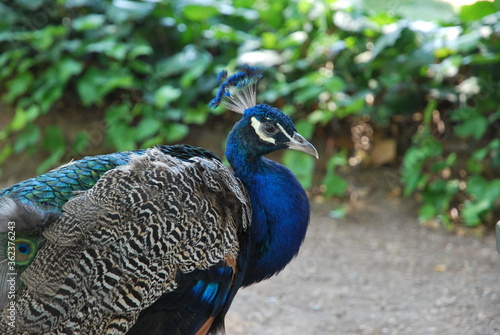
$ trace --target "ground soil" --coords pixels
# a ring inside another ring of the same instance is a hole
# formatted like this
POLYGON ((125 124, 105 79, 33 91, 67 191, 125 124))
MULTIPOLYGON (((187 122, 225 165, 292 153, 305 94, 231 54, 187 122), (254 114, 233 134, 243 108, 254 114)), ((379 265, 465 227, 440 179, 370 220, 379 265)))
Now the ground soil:
POLYGON ((227 317, 227 335, 294 335, 303 334, 320 335, 383 334, 500 335, 500 255, 496 252, 493 231, 487 230, 482 239, 472 235, 461 236, 441 230, 433 230, 419 224, 414 201, 394 196, 391 185, 384 176, 392 175, 390 171, 380 170, 360 175, 356 183, 362 190, 347 204, 348 212, 343 219, 333 219, 329 213, 335 205, 330 203, 317 204, 313 201, 310 227, 301 251, 288 267, 277 276, 239 292, 227 317), (363 182, 370 186, 362 188, 363 182))

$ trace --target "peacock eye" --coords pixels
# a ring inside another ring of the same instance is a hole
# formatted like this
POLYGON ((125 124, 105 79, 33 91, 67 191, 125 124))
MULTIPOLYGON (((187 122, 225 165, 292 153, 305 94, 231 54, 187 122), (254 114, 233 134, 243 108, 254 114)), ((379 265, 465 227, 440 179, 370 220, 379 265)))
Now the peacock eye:
POLYGON ((31 243, 33 242, 28 241, 25 239, 19 239, 14 242, 15 244, 15 261, 17 265, 25 265, 29 264, 34 256, 34 248, 35 246, 31 243))
POLYGON ((275 135, 278 131, 277 127, 270 123, 265 123, 262 125, 262 129, 266 135, 275 135))
POLYGON ((24 243, 19 243, 17 246, 18 252, 25 255, 30 253, 30 246, 28 244, 24 243))

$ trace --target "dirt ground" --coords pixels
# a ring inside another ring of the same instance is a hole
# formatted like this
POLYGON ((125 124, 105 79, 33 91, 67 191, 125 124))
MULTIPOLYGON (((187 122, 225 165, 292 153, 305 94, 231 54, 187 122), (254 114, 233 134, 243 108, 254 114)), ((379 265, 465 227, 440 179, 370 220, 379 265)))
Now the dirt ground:
POLYGON ((483 239, 472 236, 460 237, 448 232, 431 230, 418 224, 415 204, 405 199, 391 196, 390 187, 376 172, 358 179, 356 184, 377 185, 360 189, 359 196, 348 205, 348 214, 342 219, 334 219, 329 216, 333 204, 312 204, 312 218, 305 242, 297 258, 277 276, 239 292, 227 317, 227 335, 299 335, 403 334, 476 335, 500 335, 500 255, 496 252, 493 231, 488 231, 483 239))

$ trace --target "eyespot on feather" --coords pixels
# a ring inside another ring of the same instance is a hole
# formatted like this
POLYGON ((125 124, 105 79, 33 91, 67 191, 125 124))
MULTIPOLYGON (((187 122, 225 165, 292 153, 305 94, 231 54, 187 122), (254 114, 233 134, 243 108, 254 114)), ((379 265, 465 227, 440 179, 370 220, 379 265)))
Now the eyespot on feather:
POLYGON ((14 241, 15 249, 15 259, 16 265, 26 265, 30 263, 35 253, 35 245, 30 241, 26 239, 17 239, 14 241))

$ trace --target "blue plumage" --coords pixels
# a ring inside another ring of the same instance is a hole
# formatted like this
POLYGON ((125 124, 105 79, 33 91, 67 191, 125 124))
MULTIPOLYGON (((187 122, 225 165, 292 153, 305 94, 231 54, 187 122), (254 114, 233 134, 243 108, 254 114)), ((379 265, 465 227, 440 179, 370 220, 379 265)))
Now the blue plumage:
MULTIPOLYGON (((262 76, 262 69, 242 65, 236 74, 228 77, 224 70, 219 75, 220 88, 209 106, 216 107, 225 99, 232 101, 232 109, 244 115, 229 134, 225 153, 235 175, 244 187, 246 200, 232 196, 233 189, 220 189, 202 173, 198 175, 183 175, 181 179, 197 178, 197 182, 207 182, 203 189, 219 190, 214 199, 203 199, 214 206, 213 211, 221 218, 230 207, 236 212, 231 214, 233 218, 245 217, 244 207, 251 205, 252 211, 251 225, 246 229, 243 221, 238 223, 244 227, 232 232, 237 235, 238 254, 235 258, 229 255, 204 270, 202 262, 195 270, 176 273, 174 288, 167 291, 152 303, 144 308, 131 324, 123 328, 123 333, 131 334, 205 334, 217 332, 223 325, 224 317, 235 295, 239 289, 270 277, 282 270, 297 253, 306 233, 309 220, 309 205, 306 193, 292 173, 285 167, 262 156, 277 150, 286 149, 299 150, 317 157, 316 149, 298 133, 290 119, 278 109, 267 105, 255 103, 255 84, 262 76)), ((0 191, 0 206, 2 197, 14 199, 30 206, 35 205, 45 211, 65 214, 67 203, 79 192, 93 189, 107 171, 129 168, 136 156, 151 155, 150 151, 138 150, 91 157, 86 157, 34 178, 20 183, 0 191)), ((221 162, 217 156, 203 149, 181 145, 177 146, 157 146, 161 153, 179 160, 202 171, 213 162, 221 162)), ((170 203, 184 211, 183 203, 192 203, 194 207, 198 202, 193 194, 181 193, 176 200, 169 198, 170 203)), ((206 235, 196 235, 196 243, 204 243, 211 233, 208 225, 206 235)), ((175 239, 192 239, 191 232, 178 231, 175 239)), ((145 213, 154 212, 155 205, 147 203, 140 206, 145 213)), ((132 199, 140 204, 143 197, 139 191, 132 199)), ((135 293, 138 297, 127 298, 130 304, 139 299, 139 293, 135 293)), ((183 222, 179 227, 189 227, 190 222, 183 222)), ((139 242, 134 242, 133 247, 140 251, 139 242)), ((155 252, 160 254, 162 246, 156 246, 155 252)), ((126 186, 135 181, 124 180, 126 186)), ((109 220, 114 220, 118 215, 112 214, 109 220)), ((200 218, 192 218, 194 226, 200 218)), ((42 263, 36 256, 34 262, 42 263)), ((172 179, 173 187, 177 181, 172 179)))
POLYGON ((226 156, 237 176, 244 184, 249 194, 253 209, 252 227, 250 231, 252 255, 243 284, 246 286, 270 277, 278 272, 296 255, 305 236, 309 219, 309 203, 305 192, 290 170, 284 166, 261 156, 279 149, 284 149, 290 146, 290 140, 294 138, 301 145, 300 149, 314 155, 315 151, 313 147, 299 135, 290 119, 279 110, 269 106, 261 104, 245 111, 243 118, 235 126, 229 135, 226 156), (269 122, 276 133, 268 137, 274 141, 262 140, 257 133, 253 131, 253 126, 257 121, 264 125, 269 122), (278 124, 283 128, 284 132, 279 130, 278 124), (239 136, 243 132, 249 132, 244 136, 239 136))

